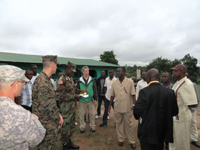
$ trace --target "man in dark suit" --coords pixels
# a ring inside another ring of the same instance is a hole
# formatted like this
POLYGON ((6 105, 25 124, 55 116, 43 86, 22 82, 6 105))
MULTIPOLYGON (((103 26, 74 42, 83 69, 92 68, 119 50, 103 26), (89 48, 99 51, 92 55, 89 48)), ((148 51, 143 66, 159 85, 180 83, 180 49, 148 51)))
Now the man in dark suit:
POLYGON ((162 87, 159 82, 159 72, 158 70, 153 68, 154 69, 150 69, 147 73, 147 80, 148 86, 140 91, 138 99, 134 108, 134 115, 136 119, 139 119, 138 132, 138 137, 140 141, 141 146, 141 150, 163 150, 163 145, 164 141, 169 142, 173 142, 173 116, 177 115, 178 113, 178 108, 176 98, 173 90, 162 87))

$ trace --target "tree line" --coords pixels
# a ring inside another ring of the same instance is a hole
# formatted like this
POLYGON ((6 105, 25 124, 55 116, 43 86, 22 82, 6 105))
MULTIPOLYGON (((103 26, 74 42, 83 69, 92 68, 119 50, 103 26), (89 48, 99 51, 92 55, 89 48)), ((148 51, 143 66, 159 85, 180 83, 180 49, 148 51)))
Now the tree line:
MULTIPOLYGON (((170 69, 178 64, 184 64, 188 69, 188 71, 187 71, 189 75, 191 80, 194 82, 196 82, 199 77, 200 72, 200 68, 198 67, 197 66, 198 60, 194 57, 189 54, 186 54, 182 59, 178 59, 170 60, 166 58, 158 57, 152 60, 148 65, 144 66, 136 66, 138 65, 131 66, 125 65, 126 69, 126 75, 127 77, 135 79, 136 77, 136 71, 137 69, 141 69, 141 72, 146 71, 152 68, 155 68, 159 70, 161 75, 164 72, 170 72, 172 75, 172 70, 170 69)), ((119 65, 118 64, 118 60, 114 57, 116 57, 113 50, 109 51, 104 51, 104 53, 100 55, 100 61, 119 65)))

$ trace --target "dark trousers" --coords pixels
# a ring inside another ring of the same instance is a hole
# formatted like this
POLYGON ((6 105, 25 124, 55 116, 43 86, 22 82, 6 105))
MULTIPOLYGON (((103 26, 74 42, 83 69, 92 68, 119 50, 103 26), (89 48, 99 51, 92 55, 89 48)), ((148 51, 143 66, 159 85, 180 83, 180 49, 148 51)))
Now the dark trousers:
POLYGON ((141 150, 164 150, 164 145, 163 147, 164 142, 163 141, 158 144, 151 144, 141 141, 140 140, 141 150))
POLYGON ((98 99, 98 104, 97 111, 97 115, 100 116, 101 114, 101 106, 102 102, 105 98, 105 96, 99 96, 98 99))
MULTIPOLYGON (((110 102, 106 97, 104 100, 104 106, 105 108, 103 118, 103 124, 106 124, 107 125, 108 109, 110 102)), ((113 101, 111 105, 113 108, 114 110, 114 103, 113 101)))
POLYGON ((56 100, 57 107, 60 109, 59 102, 59 100, 56 100))
POLYGON ((29 107, 25 105, 21 105, 23 108, 31 112, 32 114, 32 107, 33 106, 29 107))

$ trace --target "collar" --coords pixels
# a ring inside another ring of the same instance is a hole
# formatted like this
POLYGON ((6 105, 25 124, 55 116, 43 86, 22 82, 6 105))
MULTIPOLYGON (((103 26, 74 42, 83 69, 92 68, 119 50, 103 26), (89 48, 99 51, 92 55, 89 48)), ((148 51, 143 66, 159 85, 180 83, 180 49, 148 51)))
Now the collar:
POLYGON ((126 82, 127 78, 126 75, 122 82, 121 83, 118 77, 118 83, 120 84, 124 84, 126 82))
POLYGON ((159 81, 152 81, 146 86, 148 86, 153 83, 159 83, 159 81))
POLYGON ((41 73, 44 74, 45 77, 50 80, 50 76, 49 78, 46 73, 42 71, 41 73))
POLYGON ((186 76, 181 79, 177 81, 180 82, 182 82, 180 81, 185 80, 188 78, 186 76))
POLYGON ((112 81, 117 78, 114 76, 113 77, 111 81, 109 76, 108 78, 111 82, 112 81))

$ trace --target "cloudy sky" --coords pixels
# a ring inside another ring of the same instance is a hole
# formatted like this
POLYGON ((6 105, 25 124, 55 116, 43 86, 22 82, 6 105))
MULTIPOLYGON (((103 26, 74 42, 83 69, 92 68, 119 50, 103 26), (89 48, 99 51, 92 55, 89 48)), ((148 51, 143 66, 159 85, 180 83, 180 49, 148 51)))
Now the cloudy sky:
POLYGON ((100 55, 105 51, 113 50, 120 65, 146 65, 155 58, 160 56, 171 60, 183 58, 188 53, 196 58, 200 61, 200 0, 109 0, 0 0, 0 52, 10 52, 41 55, 54 54, 64 57, 83 58, 88 58, 98 60, 100 55))

